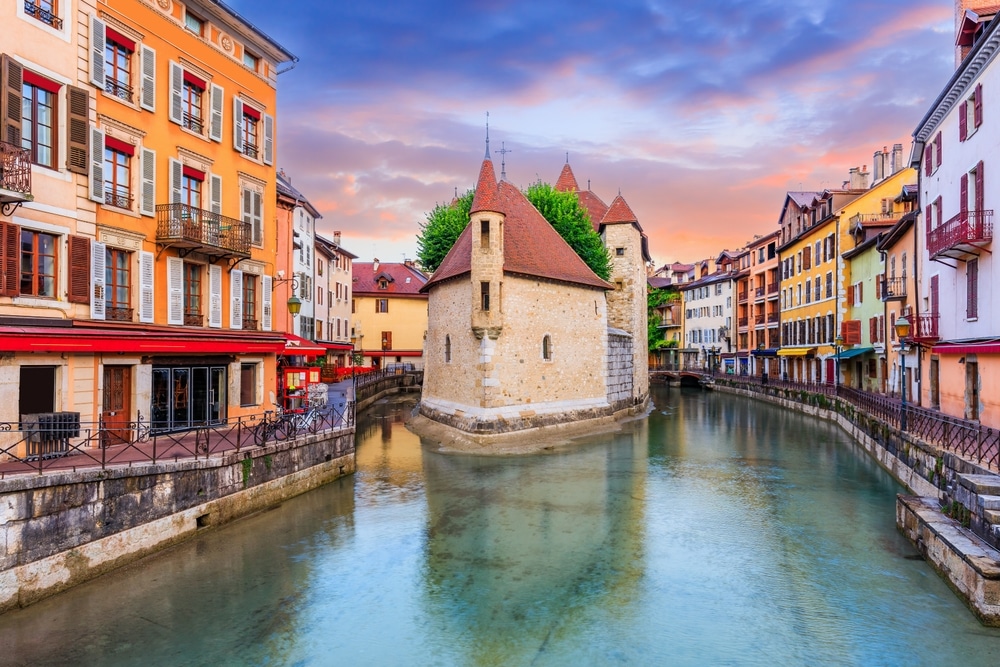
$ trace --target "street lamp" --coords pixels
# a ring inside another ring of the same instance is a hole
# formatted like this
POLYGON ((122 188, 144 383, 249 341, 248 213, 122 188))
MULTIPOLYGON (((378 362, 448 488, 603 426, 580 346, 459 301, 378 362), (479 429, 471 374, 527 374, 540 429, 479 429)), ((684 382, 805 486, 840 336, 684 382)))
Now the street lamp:
POLYGON ((911 326, 909 321, 904 315, 896 320, 894 326, 896 334, 900 344, 901 378, 901 410, 900 425, 901 431, 905 431, 907 427, 906 400, 906 367, 905 354, 907 350, 907 341, 911 326))
POLYGON ((835 373, 836 377, 835 381, 836 393, 839 394, 840 378, 840 357, 841 351, 844 341, 843 336, 839 334, 835 337, 834 341, 836 353, 835 358, 835 373))

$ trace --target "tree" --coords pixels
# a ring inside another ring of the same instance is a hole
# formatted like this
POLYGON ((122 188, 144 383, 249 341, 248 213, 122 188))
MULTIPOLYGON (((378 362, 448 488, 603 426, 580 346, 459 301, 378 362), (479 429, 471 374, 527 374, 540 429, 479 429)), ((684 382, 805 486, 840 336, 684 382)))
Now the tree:
POLYGON ((677 346, 675 341, 668 341, 665 337, 665 330, 660 327, 660 320, 658 308, 669 302, 680 300, 680 294, 675 286, 660 288, 648 288, 647 293, 647 302, 648 350, 653 351, 677 346))
POLYGON ((469 216, 474 194, 474 190, 470 190, 449 204, 439 204, 426 217, 428 221, 420 226, 421 230, 417 237, 417 257, 423 269, 429 272, 435 272, 469 221, 469 216))

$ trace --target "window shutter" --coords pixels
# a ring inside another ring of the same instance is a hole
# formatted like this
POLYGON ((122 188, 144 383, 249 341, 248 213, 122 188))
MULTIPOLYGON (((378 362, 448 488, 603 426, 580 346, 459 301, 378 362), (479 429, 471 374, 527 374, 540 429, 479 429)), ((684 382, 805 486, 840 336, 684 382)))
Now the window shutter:
POLYGON ((68 111, 67 116, 67 156, 66 167, 68 171, 79 174, 86 175, 89 167, 88 144, 89 112, 89 92, 85 89, 73 86, 67 86, 68 111))
POLYGON ((106 38, 106 23, 94 15, 90 15, 90 82, 99 88, 103 90, 105 86, 105 60, 106 38))
MULTIPOLYGON (((67 301, 73 303, 90 304, 93 286, 91 280, 91 244, 89 238, 81 236, 69 235, 68 240, 69 269, 67 301)), ((103 319, 103 312, 100 317, 94 319, 103 319)), ((101 277, 103 283, 103 271, 101 277)))
POLYGON ((811 267, 811 248, 808 246, 803 249, 803 270, 809 270, 811 267))
POLYGON ((263 114, 263 130, 264 134, 263 151, 263 161, 265 165, 273 165, 274 133, 274 121, 273 116, 267 114, 263 114))
POLYGON ((853 345, 861 343, 861 320, 849 320, 842 322, 841 333, 845 345, 853 345))
POLYGON ((974 102, 974 125, 977 129, 982 124, 983 116, 982 89, 982 85, 980 82, 975 89, 974 102))
POLYGON ((967 262, 967 319, 973 319, 978 317, 978 259, 972 259, 967 262))
POLYGON ((152 252, 142 251, 139 254, 139 321, 145 323, 154 323, 154 256, 152 252))
POLYGON ((141 214, 147 216, 155 216, 155 196, 156 156, 155 151, 143 147, 140 151, 140 172, 141 176, 140 199, 139 209, 141 214))
POLYGON ((925 208, 925 226, 928 236, 934 228, 932 216, 932 207, 929 203, 925 208))
POLYGON ((230 312, 230 328, 238 330, 242 329, 243 315, 242 299, 243 293, 243 272, 235 268, 230 274, 231 281, 230 292, 231 307, 230 312))
POLYGON ((935 209, 935 213, 936 225, 940 227, 943 223, 943 211, 942 198, 939 196, 934 203, 935 209))
POLYGON ((212 140, 218 142, 222 142, 223 126, 224 92, 222 87, 213 83, 211 86, 211 111, 209 131, 209 135, 212 140))
POLYGON ((0 139, 16 146, 21 146, 22 106, 23 72, 22 66, 8 55, 4 54, 0 58, 0 67, 2 78, 0 82, 0 139))
POLYGON ((878 300, 882 298, 882 284, 885 276, 878 276, 878 274, 875 278, 876 292, 876 299, 878 300))
POLYGON ((104 196, 104 186, 105 180, 104 169, 105 133, 93 126, 90 131, 91 140, 90 143, 90 166, 89 181, 90 199, 97 202, 103 203, 105 199, 104 196))
POLYGON ((106 316, 105 282, 106 260, 106 245, 95 241, 90 244, 92 249, 91 274, 91 283, 92 287, 90 296, 91 318, 97 320, 103 320, 106 316))
POLYGON ((243 128, 243 103, 239 96, 234 96, 233 101, 233 143, 234 149, 238 152, 243 152, 243 136, 242 132, 243 128))
POLYGON ((221 215, 222 203, 222 180, 221 175, 211 174, 210 177, 210 208, 212 212, 221 215))
POLYGON ((863 284, 865 283, 859 282, 858 284, 858 288, 857 303, 859 304, 863 303, 863 284))
POLYGON ((960 211, 963 215, 963 219, 968 210, 968 174, 966 173, 960 177, 960 211))
POLYGON ((214 328, 221 328, 222 324, 222 267, 218 264, 209 266, 209 327, 214 328))
POLYGON ((183 312, 183 260, 178 257, 167 257, 168 304, 167 323, 171 325, 182 325, 184 321, 183 312))
POLYGON ((0 222, 0 296, 17 296, 19 292, 19 285, 20 275, 19 271, 20 261, 20 227, 14 224, 0 222))
POLYGON ((967 102, 963 101, 959 107, 959 137, 960 141, 965 141, 967 137, 967 102))
POLYGON ((262 194, 252 190, 252 226, 253 242, 258 245, 262 244, 262 194))
POLYGON ((155 112, 155 94, 156 54, 154 49, 145 45, 141 45, 141 76, 140 107, 151 112, 155 112))
POLYGON ((869 320, 869 332, 870 342, 874 344, 874 343, 878 342, 877 321, 877 317, 871 317, 869 320))
POLYGON ((262 302, 261 313, 261 327, 263 331, 272 331, 272 277, 264 274, 261 278, 261 298, 262 302))
POLYGON ((171 158, 169 162, 170 168, 170 203, 181 203, 182 189, 183 166, 180 161, 171 158))
POLYGON ((183 124, 183 107, 182 103, 183 87, 183 67, 174 61, 170 61, 169 66, 170 74, 169 78, 170 88, 170 97, 169 120, 177 124, 183 124))
POLYGON ((924 167, 926 176, 930 176, 932 172, 932 147, 929 143, 924 150, 924 167))
POLYGON ((846 293, 846 300, 848 306, 854 306, 854 300, 855 292, 854 285, 852 285, 847 288, 846 293))
POLYGON ((943 149, 942 144, 942 134, 940 131, 936 136, 934 142, 935 148, 936 158, 935 165, 940 166, 942 162, 943 149))
MULTIPOLYGON (((984 175, 983 173, 984 165, 983 161, 979 161, 976 166, 975 177, 975 201, 974 203, 976 214, 975 224, 980 224, 985 221, 983 210, 984 210, 984 175)), ((983 231, 979 230, 980 234, 983 231)))

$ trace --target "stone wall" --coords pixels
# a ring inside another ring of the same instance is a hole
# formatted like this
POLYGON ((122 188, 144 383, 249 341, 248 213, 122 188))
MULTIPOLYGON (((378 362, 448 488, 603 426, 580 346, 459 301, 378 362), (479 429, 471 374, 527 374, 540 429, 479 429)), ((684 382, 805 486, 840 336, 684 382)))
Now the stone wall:
POLYGON ((188 538, 201 529, 237 519, 355 471, 354 428, 331 435, 323 434, 205 459, 17 477, 0 480, 0 612, 27 605, 188 538))
POLYGON ((633 400, 637 403, 645 403, 649 392, 647 367, 648 335, 647 276, 642 251, 642 235, 634 224, 613 224, 603 227, 603 240, 611 258, 612 273, 610 279, 616 289, 607 293, 608 307, 608 326, 623 330, 632 336, 633 340, 631 369, 633 373, 632 382, 633 400))
POLYGON ((608 402, 615 411, 631 406, 633 402, 633 372, 634 368, 633 347, 633 337, 620 329, 609 328, 608 333, 607 378, 607 396, 608 402))

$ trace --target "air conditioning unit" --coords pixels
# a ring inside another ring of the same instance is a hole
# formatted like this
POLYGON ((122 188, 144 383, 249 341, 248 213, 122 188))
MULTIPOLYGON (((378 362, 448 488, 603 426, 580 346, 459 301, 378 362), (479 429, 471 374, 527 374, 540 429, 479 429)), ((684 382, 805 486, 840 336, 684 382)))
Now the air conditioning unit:
POLYGON ((80 429, 80 412, 57 412, 53 413, 21 414, 21 427, 27 445, 26 458, 47 458, 65 455, 69 450, 69 439, 79 437, 80 429))

